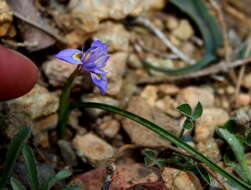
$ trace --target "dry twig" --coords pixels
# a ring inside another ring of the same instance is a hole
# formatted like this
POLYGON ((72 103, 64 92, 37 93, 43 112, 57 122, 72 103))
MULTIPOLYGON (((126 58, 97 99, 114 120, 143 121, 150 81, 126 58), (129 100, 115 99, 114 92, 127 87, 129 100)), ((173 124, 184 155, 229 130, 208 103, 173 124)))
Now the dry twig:
POLYGON ((151 31, 160 39, 161 39, 164 44, 175 54, 186 63, 191 64, 195 63, 193 62, 195 61, 191 59, 184 54, 176 47, 172 44, 170 40, 167 39, 167 38, 162 31, 161 31, 153 24, 147 19, 142 17, 138 17, 135 19, 135 23, 140 24, 147 28, 151 31))
POLYGON ((23 16, 17 12, 13 10, 12 11, 13 15, 24 22, 33 26, 34 27, 35 27, 49 35, 54 38, 58 41, 64 44, 67 44, 67 41, 55 31, 50 28, 45 26, 46 25, 41 25, 38 23, 31 21, 33 20, 28 18, 24 16, 23 16))
POLYGON ((153 77, 153 76, 140 79, 137 82, 137 84, 149 84, 162 83, 178 81, 184 80, 197 78, 206 76, 216 74, 220 72, 229 72, 230 69, 244 65, 249 64, 247 63, 251 62, 251 57, 235 61, 230 63, 222 62, 216 65, 211 66, 198 71, 197 71, 180 76, 159 76, 153 77))

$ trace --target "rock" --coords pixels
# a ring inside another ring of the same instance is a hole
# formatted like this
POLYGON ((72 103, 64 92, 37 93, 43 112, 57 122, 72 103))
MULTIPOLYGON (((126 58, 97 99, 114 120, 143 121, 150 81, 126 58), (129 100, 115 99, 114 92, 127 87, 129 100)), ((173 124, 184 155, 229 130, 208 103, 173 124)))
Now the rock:
POLYGON ((164 98, 160 99, 157 101, 156 100, 155 106, 161 110, 165 113, 171 116, 176 118, 180 117, 180 113, 176 110, 176 108, 178 105, 178 104, 174 99, 169 96, 165 96, 164 98))
POLYGON ((126 67, 126 63, 128 56, 128 54, 123 52, 117 52, 119 53, 114 53, 109 59, 104 69, 107 73, 108 72, 107 76, 109 81, 108 85, 107 94, 110 95, 114 96, 118 95, 121 89, 122 85, 122 78, 125 72, 126 67))
POLYGON ((162 173, 162 178, 165 184, 167 189, 174 190, 203 190, 202 186, 200 183, 199 179, 191 172, 186 172, 172 168, 164 168, 163 172, 162 173))
MULTIPOLYGON (((87 35, 85 31, 81 30, 81 26, 79 29, 79 24, 72 25, 72 19, 73 18, 69 19, 69 24, 71 25, 70 27, 72 31, 66 34, 65 33, 65 38, 67 42, 69 48, 73 48, 76 49, 83 46, 90 37, 91 36, 87 35)), ((63 17, 62 22, 66 23, 65 22, 65 19, 63 17)), ((70 26, 66 27, 64 28, 70 28, 68 27, 70 26)), ((80 24, 82 23, 80 22, 79 22, 80 24)), ((57 16, 59 16, 58 14, 57 16)))
POLYGON ((13 27, 12 28, 12 23, 13 19, 12 14, 9 7, 6 2, 5 0, 1 0, 0 3, 0 37, 9 36, 9 32, 11 31, 13 27))
POLYGON ((195 49, 196 51, 194 44, 190 42, 184 42, 180 48, 182 52, 186 55, 190 57, 193 57, 193 59, 197 58, 195 56, 195 49))
POLYGON ((130 54, 128 60, 128 66, 134 69, 139 69, 143 67, 143 65, 141 61, 138 56, 134 54, 130 54))
POLYGON ((15 109, 21 109, 25 112, 29 114, 32 119, 36 119, 40 118, 45 117, 56 112, 58 110, 59 102, 59 98, 51 93, 44 87, 41 87, 43 86, 37 84, 31 91, 24 96, 21 97, 14 100, 10 101, 10 105, 15 109))
POLYGON ((146 167, 142 164, 135 163, 137 164, 118 165, 113 175, 113 181, 110 188, 112 190, 117 190, 126 189, 131 187, 137 184, 143 183, 147 183, 156 182, 158 179, 159 178, 152 169, 146 167))
POLYGON ((81 186, 82 186, 81 190, 86 190, 84 189, 91 190, 96 190, 101 189, 102 184, 105 182, 106 170, 106 168, 104 167, 100 167, 98 168, 97 168, 87 172, 73 177, 72 182, 71 180, 70 185, 77 184, 81 186))
POLYGON ((186 20, 182 19, 180 22, 178 27, 174 30, 173 31, 172 33, 173 35, 181 40, 185 40, 184 41, 188 40, 194 35, 194 31, 188 20, 186 20))
POLYGON ((52 114, 46 117, 41 118, 34 120, 33 128, 32 133, 33 131, 33 142, 37 147, 37 145, 41 145, 42 147, 47 148, 49 147, 49 143, 48 130, 52 129, 56 129, 56 127, 58 123, 58 114, 56 113, 54 114, 52 114))
MULTIPOLYGON (((97 96, 91 95, 89 96, 82 96, 82 98, 81 98, 83 102, 92 102, 108 104, 114 106, 118 106, 119 104, 118 100, 105 96, 97 96)), ((90 108, 91 109, 86 109, 86 111, 94 117, 97 117, 105 112, 106 111, 104 111, 100 109, 96 109, 90 108)))
POLYGON ((162 84, 158 86, 158 92, 162 95, 174 95, 178 94, 180 90, 179 87, 175 86, 177 85, 169 84, 162 84))
POLYGON ((134 39, 132 40, 138 40, 143 47, 150 50, 154 50, 158 52, 165 52, 167 48, 164 44, 159 38, 154 35, 151 34, 153 33, 147 33, 144 31, 142 32, 138 32, 134 39))
POLYGON ((221 156, 218 144, 217 143, 214 138, 210 138, 206 140, 198 143, 196 147, 197 147, 197 150, 211 160, 216 163, 220 161, 221 160, 221 156))
MULTIPOLYGON (((130 137, 132 142, 138 145, 153 147, 163 146, 168 147, 169 143, 168 141, 162 138, 157 134, 143 126, 135 122, 128 119, 123 119, 122 122, 123 127, 130 137)), ((133 97, 130 101, 128 105, 128 109, 127 110, 146 119, 154 122, 158 124, 166 130, 171 131, 175 134, 174 129, 177 128, 174 122, 170 118, 159 111, 153 111, 153 110, 142 97, 133 97)))
POLYGON ((189 87, 182 89, 179 93, 177 97, 177 101, 179 104, 183 104, 185 103, 189 104, 192 108, 194 108, 198 102, 199 101, 200 101, 203 107, 212 107, 214 106, 215 98, 213 93, 211 89, 210 88, 196 87, 189 87))
POLYGON ((235 99, 235 106, 238 108, 246 106, 250 104, 251 102, 251 96, 248 94, 240 93, 242 94, 238 94, 235 99))
POLYGON ((229 116, 227 112, 222 109, 218 108, 204 108, 202 116, 198 119, 196 120, 195 135, 195 140, 198 142, 204 142, 210 138, 213 138, 214 133, 217 126, 225 124, 229 119, 229 116))
MULTIPOLYGON (((157 181, 158 180, 158 176, 152 171, 152 169, 146 167, 142 164, 135 163, 137 164, 125 164, 117 165, 114 173, 112 177, 112 184, 111 184, 109 189, 112 190, 125 190, 128 188, 132 187, 137 184, 144 183, 153 183, 157 181)), ((75 177, 74 178, 70 183, 71 184, 78 184, 84 187, 89 190, 94 190, 101 189, 101 187, 104 183, 105 181, 106 171, 105 167, 100 167, 98 168, 90 171, 75 177)))
POLYGON ((114 118, 107 116, 109 117, 105 117, 101 124, 99 124, 98 128, 99 134, 105 137, 110 138, 110 139, 116 137, 114 136, 118 135, 118 133, 120 129, 120 124, 116 119, 112 119, 114 118))
MULTIPOLYGON (((147 55, 146 60, 154 66, 165 68, 173 69, 174 67, 173 61, 170 59, 162 59, 151 56, 148 56, 147 55)), ((165 75, 164 73, 159 72, 152 69, 150 69, 150 72, 151 74, 156 76, 165 75)))
POLYGON ((78 135, 75 136, 72 143, 77 152, 78 156, 80 156, 81 157, 83 161, 87 161, 94 165, 97 165, 104 161, 108 160, 110 158, 114 155, 114 151, 113 147, 102 139, 95 135, 91 133, 89 133, 87 134, 82 136, 78 135))
POLYGON ((28 24, 25 22, 21 22, 18 24, 19 30, 19 34, 21 34, 23 41, 29 44, 35 44, 32 46, 24 46, 30 51, 35 51, 47 48, 55 43, 57 41, 50 35, 48 35, 48 33, 41 30, 40 27, 44 29, 45 31, 49 31, 55 35, 59 38, 60 38, 60 36, 59 32, 56 27, 50 23, 49 19, 47 19, 40 14, 40 12, 37 6, 36 5, 35 0, 8 0, 8 3, 15 14, 17 14, 21 17, 25 19, 28 19, 30 22, 35 23, 38 27, 33 26, 32 24, 28 24))
POLYGON ((77 165, 77 158, 72 146, 70 142, 63 140, 59 140, 58 143, 59 149, 60 147, 61 154, 63 158, 67 165, 71 166, 72 167, 77 165))
MULTIPOLYGON (((55 87, 62 87, 67 79, 73 72, 76 68, 77 65, 70 64, 66 62, 62 61, 58 59, 52 59, 52 60, 45 62, 42 66, 43 71, 48 79, 50 84, 55 87)), ((76 84, 83 85, 83 84, 79 77, 74 80, 74 84, 76 84)))
POLYGON ((40 130, 40 131, 44 131, 52 129, 56 129, 56 127, 58 123, 58 115, 59 114, 55 113, 50 115, 46 117, 45 117, 35 120, 34 119, 34 123, 33 127, 40 130))
POLYGON ((157 92, 157 87, 153 85, 147 85, 143 90, 140 95, 141 97, 145 99, 145 100, 150 106, 154 106, 156 101, 158 97, 157 92))
POLYGON ((28 113, 21 111, 23 110, 13 108, 11 107, 6 103, 2 103, 3 105, 0 104, 2 106, 0 112, 0 131, 1 129, 0 138, 2 141, 2 142, 6 141, 7 144, 8 142, 7 140, 3 140, 7 138, 9 140, 13 138, 17 133, 19 130, 25 126, 33 126, 33 121, 28 113))
POLYGON ((122 24, 116 24, 112 22, 109 21, 101 24, 98 31, 93 37, 94 40, 100 40, 105 43, 109 46, 109 51, 113 52, 116 51, 126 51, 126 53, 129 49, 129 45, 130 33, 127 31, 126 30, 122 24))
POLYGON ((156 182, 152 183, 145 183, 134 185, 134 186, 127 189, 128 190, 168 190, 165 185, 164 183, 160 182, 156 182))
POLYGON ((242 85, 243 83, 243 86, 249 90, 251 89, 251 72, 245 75, 242 85))
POLYGON ((116 0, 71 0, 69 4, 69 8, 72 15, 78 15, 76 19, 82 20, 83 29, 84 27, 88 33, 89 32, 96 30, 100 21, 106 19, 123 19, 129 16, 138 16, 145 11, 148 11, 152 9, 162 9, 165 5, 165 0, 144 0, 146 1, 137 0, 132 1, 116 0))
POLYGON ((180 135, 181 128, 178 124, 178 122, 177 122, 172 118, 166 115, 165 113, 158 109, 154 108, 152 110, 153 119, 154 123, 155 123, 161 127, 162 127, 169 132, 177 136, 179 133, 180 135))
POLYGON ((168 16, 166 20, 165 25, 168 29, 172 31, 172 30, 176 29, 179 25, 179 22, 177 18, 173 16, 168 16))
POLYGON ((248 106, 247 106, 240 108, 236 110, 235 111, 233 116, 234 116, 236 122, 240 125, 241 125, 245 126, 250 125, 251 119, 251 109, 250 105, 248 106))

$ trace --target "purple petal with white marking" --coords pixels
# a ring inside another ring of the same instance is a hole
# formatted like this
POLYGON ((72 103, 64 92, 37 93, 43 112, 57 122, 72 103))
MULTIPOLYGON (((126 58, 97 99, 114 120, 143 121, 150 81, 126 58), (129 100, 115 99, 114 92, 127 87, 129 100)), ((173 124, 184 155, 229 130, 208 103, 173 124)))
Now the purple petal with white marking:
POLYGON ((101 95, 105 95, 107 88, 107 84, 108 80, 107 79, 106 72, 102 72, 101 70, 101 72, 97 74, 95 73, 91 73, 91 77, 93 82, 99 89, 101 93, 101 95))
POLYGON ((82 51, 75 49, 66 49, 61 51, 55 56, 55 57, 62 60, 67 62, 71 64, 82 64, 81 58, 83 54, 82 51))

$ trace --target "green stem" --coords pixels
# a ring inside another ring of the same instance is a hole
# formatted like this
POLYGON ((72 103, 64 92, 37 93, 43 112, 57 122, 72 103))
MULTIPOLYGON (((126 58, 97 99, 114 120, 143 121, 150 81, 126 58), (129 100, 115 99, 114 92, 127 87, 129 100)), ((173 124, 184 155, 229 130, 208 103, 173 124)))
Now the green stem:
POLYGON ((70 98, 72 86, 74 80, 77 75, 78 77, 79 71, 79 67, 77 67, 67 80, 63 88, 62 93, 60 97, 59 110, 59 120, 58 129, 60 137, 61 138, 65 136, 66 132, 66 127, 69 114, 70 102, 70 98))
POLYGON ((155 124, 141 117, 129 112, 116 107, 104 104, 96 103, 79 103, 75 105, 70 106, 72 107, 71 108, 81 107, 86 108, 96 108, 112 112, 120 115, 135 121, 140 124, 141 124, 151 130, 158 134, 162 137, 174 144, 178 147, 185 151, 195 158, 203 163, 211 169, 217 172, 224 177, 238 186, 242 189, 251 189, 251 185, 240 179, 229 173, 207 158, 189 145, 185 143, 177 137, 170 133, 166 131, 162 128, 155 124))
POLYGON ((179 138, 180 138, 184 135, 185 129, 183 126, 182 129, 180 133, 179 138))

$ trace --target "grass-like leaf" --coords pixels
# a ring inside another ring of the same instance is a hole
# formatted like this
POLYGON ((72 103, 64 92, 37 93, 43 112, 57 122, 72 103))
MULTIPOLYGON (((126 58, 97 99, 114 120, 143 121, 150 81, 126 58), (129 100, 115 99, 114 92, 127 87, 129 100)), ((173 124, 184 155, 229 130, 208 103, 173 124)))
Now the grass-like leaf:
POLYGON ((22 152, 24 159, 25 163, 28 173, 28 177, 31 184, 31 190, 39 190, 39 183, 37 170, 36 166, 36 162, 34 154, 32 150, 28 145, 24 145, 22 152))
POLYGON ((5 159, 3 172, 0 183, 0 190, 4 189, 4 188, 10 177, 15 163, 17 158, 19 155, 22 149, 24 144, 29 137, 31 133, 31 127, 24 127, 24 128, 20 130, 17 134, 12 140, 9 146, 7 154, 5 159))
POLYGON ((205 46, 206 51, 206 55, 205 55, 198 61, 194 64, 177 69, 171 69, 160 67, 155 66, 146 60, 143 61, 144 64, 153 69, 157 71, 165 73, 171 75, 179 75, 194 71, 202 68, 206 66, 217 59, 216 53, 218 49, 219 49, 223 42, 223 36, 219 26, 217 23, 215 18, 210 14, 205 2, 205 0, 171 0, 170 2, 177 6, 181 10, 189 15, 198 27, 203 38, 205 46))
POLYGON ((162 137, 174 144, 191 155, 198 160, 202 162, 210 168, 217 172, 224 177, 241 188, 246 189, 251 189, 251 185, 229 173, 213 162, 200 153, 189 145, 185 143, 180 139, 157 125, 139 116, 129 112, 113 106, 104 104, 96 103, 92 103, 88 102, 90 103, 79 103, 71 106, 71 108, 81 107, 84 108, 96 108, 112 112, 120 115, 137 122, 137 123, 141 124, 151 130, 158 134, 162 137))
POLYGON ((194 20, 200 31, 202 35, 203 39, 205 43, 205 47, 207 51, 207 53, 216 53, 217 49, 222 45, 223 41, 222 33, 219 26, 216 21, 216 20, 213 16, 209 14, 209 11, 204 0, 171 0, 171 4, 172 3, 180 9, 186 13, 194 20))
POLYGON ((197 164, 196 163, 196 168, 201 177, 209 184, 207 185, 211 185, 212 181, 210 174, 201 166, 197 164))
POLYGON ((242 173, 245 177, 248 182, 251 183, 251 173, 249 169, 249 168, 245 154, 244 150, 244 146, 236 136, 228 131, 227 129, 222 128, 218 128, 217 132, 219 136, 221 136, 228 144, 231 148, 240 166, 242 173))
POLYGON ((11 177, 10 184, 11 182, 11 186, 13 190, 26 190, 26 187, 17 179, 13 177, 11 177))

